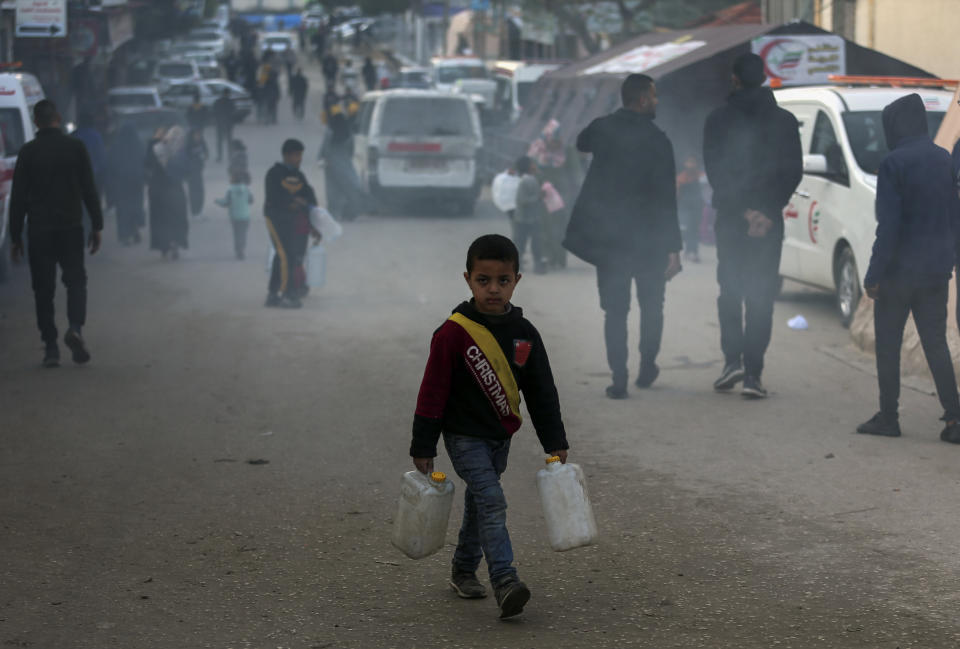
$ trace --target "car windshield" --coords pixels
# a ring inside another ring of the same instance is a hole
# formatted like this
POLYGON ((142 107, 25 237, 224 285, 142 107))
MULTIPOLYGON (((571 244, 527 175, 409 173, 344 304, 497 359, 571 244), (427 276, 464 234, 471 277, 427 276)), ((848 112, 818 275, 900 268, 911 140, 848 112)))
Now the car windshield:
POLYGON ((5 154, 7 156, 16 156, 24 143, 24 131, 20 111, 16 108, 0 108, 0 135, 2 135, 5 154))
POLYGON ((289 39, 282 37, 272 37, 266 39, 266 43, 271 46, 275 46, 277 45, 287 47, 290 43, 289 39))
POLYGON ((431 80, 427 74, 418 70, 417 72, 401 72, 398 85, 401 87, 422 88, 429 88, 431 84, 431 80))
POLYGON ((466 102, 460 99, 451 99, 436 97, 404 97, 388 99, 384 105, 381 129, 385 136, 472 136, 472 124, 466 102))
POLYGON ((472 66, 465 65, 461 66, 442 66, 438 68, 438 79, 440 83, 451 84, 463 79, 485 79, 487 76, 486 69, 481 66, 472 66))
POLYGON ((163 77, 177 78, 178 77, 192 77, 194 73, 192 65, 181 63, 166 63, 158 66, 156 72, 158 76, 163 77))
POLYGON ((536 82, 518 82, 517 87, 517 104, 521 107, 526 106, 532 89, 536 82))
MULTIPOLYGON (((881 162, 888 152, 882 121, 882 111, 854 111, 843 113, 843 120, 852 151, 858 165, 864 171, 871 174, 877 174, 881 162)), ((926 111, 928 130, 931 137, 935 137, 945 116, 945 112, 937 111, 926 111)))
POLYGON ((156 106, 156 102, 154 96, 149 93, 118 93, 109 95, 109 105, 117 107, 145 107, 156 106))

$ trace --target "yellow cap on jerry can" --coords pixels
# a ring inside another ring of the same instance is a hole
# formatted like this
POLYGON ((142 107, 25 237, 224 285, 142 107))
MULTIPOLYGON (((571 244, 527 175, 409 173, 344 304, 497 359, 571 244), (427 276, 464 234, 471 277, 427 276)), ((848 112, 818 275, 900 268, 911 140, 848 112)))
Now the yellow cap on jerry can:
POLYGON ((546 464, 549 464, 548 465, 553 463, 560 462, 561 458, 558 456, 551 456, 546 459, 546 464))
POLYGON ((446 479, 446 475, 442 472, 437 471, 430 474, 431 480, 435 482, 442 482, 446 479))

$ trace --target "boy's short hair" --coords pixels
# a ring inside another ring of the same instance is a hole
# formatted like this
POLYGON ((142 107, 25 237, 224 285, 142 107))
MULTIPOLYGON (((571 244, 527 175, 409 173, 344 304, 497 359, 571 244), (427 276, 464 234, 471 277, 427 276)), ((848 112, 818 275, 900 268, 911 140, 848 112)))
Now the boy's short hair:
POLYGON ((515 169, 522 175, 532 172, 533 161, 531 157, 524 155, 517 159, 515 165, 515 169))
POLYGON ((35 105, 33 112, 34 121, 38 127, 43 128, 50 127, 56 122, 59 117, 58 111, 56 106, 51 100, 42 100, 35 105))
POLYGON ((654 84, 654 79, 647 75, 638 73, 634 73, 627 76, 621 86, 621 98, 622 104, 626 107, 633 106, 638 103, 640 99, 649 95, 651 88, 654 84))
POLYGON ((285 156, 290 153, 296 153, 305 151, 305 146, 300 140, 291 138, 284 141, 281 152, 285 156))
POLYGON ((480 260, 493 260, 511 263, 515 273, 519 273, 519 253, 514 243, 507 237, 497 234, 488 234, 477 238, 468 249, 466 267, 468 273, 472 273, 474 262, 480 260))

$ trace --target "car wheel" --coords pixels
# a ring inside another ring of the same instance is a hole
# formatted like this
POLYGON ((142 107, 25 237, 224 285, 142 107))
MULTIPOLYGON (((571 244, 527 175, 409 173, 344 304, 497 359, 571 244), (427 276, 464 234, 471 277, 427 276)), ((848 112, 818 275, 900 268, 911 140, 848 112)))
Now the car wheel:
POLYGON ((837 259, 835 276, 836 282, 837 303, 843 327, 849 327, 856 312, 861 296, 861 288, 854 254, 850 248, 844 248, 837 259))

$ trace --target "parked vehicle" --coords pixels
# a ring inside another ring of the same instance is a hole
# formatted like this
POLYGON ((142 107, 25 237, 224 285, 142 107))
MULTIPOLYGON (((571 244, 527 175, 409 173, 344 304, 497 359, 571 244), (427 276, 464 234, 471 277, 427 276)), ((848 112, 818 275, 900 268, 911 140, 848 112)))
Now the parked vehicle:
POLYGON ((218 58, 224 58, 228 53, 232 45, 229 34, 216 29, 200 28, 189 32, 183 41, 193 45, 200 49, 208 51, 218 58))
POLYGON ((436 58, 432 60, 436 89, 449 92, 457 92, 469 95, 475 95, 480 98, 477 102, 481 111, 493 109, 497 87, 484 63, 480 58, 470 57, 455 57, 451 58, 436 58))
POLYGON ((146 108, 159 108, 163 106, 158 89, 153 86, 119 86, 108 90, 108 107, 114 115, 140 111, 146 108))
MULTIPOLYGON (((793 113, 799 121, 804 157, 804 176, 785 212, 785 237, 780 271, 782 276, 836 292, 839 313, 845 327, 851 322, 862 293, 862 282, 871 256, 876 226, 874 207, 879 164, 888 152, 882 121, 882 108, 903 96, 917 91, 925 102, 931 136, 935 135, 950 105, 952 93, 937 88, 901 87, 820 86, 776 90, 778 104, 793 113)), ((914 80, 917 85, 932 80, 914 80)), ((900 80, 908 86, 910 80, 900 80)))
POLYGON ((27 73, 2 73, 0 77, 0 194, 4 194, 0 222, 0 281, 6 280, 9 270, 9 235, 7 231, 9 220, 9 205, 6 198, 9 194, 9 185, 19 152, 24 143, 34 138, 35 130, 32 114, 33 107, 44 98, 43 89, 36 77, 27 73))
POLYGON ((429 68, 409 66, 411 67, 401 67, 398 74, 390 79, 390 89, 434 89, 435 85, 433 75, 429 68))
POLYGON ((306 29, 315 29, 320 27, 323 23, 326 16, 324 10, 319 7, 311 7, 302 13, 302 21, 306 29))
POLYGON ((261 54, 265 54, 268 50, 276 55, 283 57, 291 53, 295 54, 297 45, 296 41, 293 35, 287 32, 267 32, 262 34, 259 41, 261 54))
POLYGON ((357 120, 354 163, 363 185, 376 198, 386 201, 404 201, 421 198, 453 201, 459 213, 472 213, 480 190, 480 182, 477 170, 477 156, 483 144, 481 127, 478 112, 468 97, 435 90, 402 89, 370 92, 363 97, 357 120))
POLYGON ((118 117, 115 123, 118 128, 127 124, 132 124, 136 130, 142 143, 147 144, 159 128, 168 128, 175 125, 179 126, 185 130, 189 128, 184 115, 181 111, 165 108, 152 108, 126 113, 118 117))
POLYGON ((201 80, 202 76, 198 65, 195 61, 187 59, 180 60, 169 60, 158 63, 154 70, 154 79, 161 93, 165 92, 169 88, 173 85, 201 80))
POLYGON ((219 61, 211 54, 204 52, 193 52, 184 53, 183 58, 194 61, 197 63, 202 79, 215 79, 223 77, 223 72, 219 61))
POLYGON ((204 80, 173 85, 162 94, 163 105, 169 108, 185 110, 191 106, 194 102, 195 93, 199 93, 200 103, 212 110, 214 102, 222 95, 224 89, 229 89, 236 113, 237 122, 243 121, 253 111, 253 102, 251 96, 244 87, 225 79, 206 79, 204 80))
POLYGON ((517 61, 497 61, 492 73, 496 84, 496 94, 493 102, 492 109, 499 121, 516 122, 519 118, 523 108, 535 83, 545 74, 561 67, 562 63, 544 63, 517 61))

